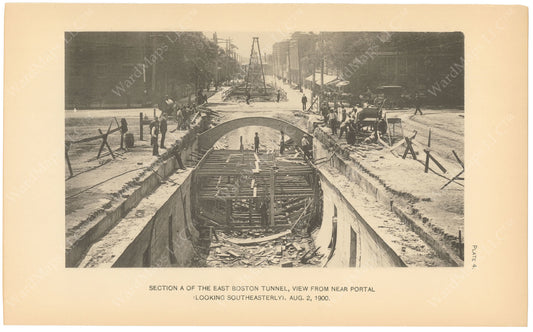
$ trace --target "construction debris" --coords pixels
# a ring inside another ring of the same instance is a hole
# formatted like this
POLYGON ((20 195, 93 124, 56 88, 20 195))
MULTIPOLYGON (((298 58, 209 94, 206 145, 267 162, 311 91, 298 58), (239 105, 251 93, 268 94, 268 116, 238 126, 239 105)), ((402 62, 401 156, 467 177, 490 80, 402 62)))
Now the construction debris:
POLYGON ((320 266, 321 262, 321 256, 317 254, 319 248, 315 248, 312 240, 310 236, 295 235, 289 230, 279 233, 272 234, 272 231, 254 230, 232 230, 228 231, 217 231, 218 240, 214 239, 211 243, 209 253, 206 259, 206 266, 211 267, 261 267, 272 266, 285 267, 320 266))

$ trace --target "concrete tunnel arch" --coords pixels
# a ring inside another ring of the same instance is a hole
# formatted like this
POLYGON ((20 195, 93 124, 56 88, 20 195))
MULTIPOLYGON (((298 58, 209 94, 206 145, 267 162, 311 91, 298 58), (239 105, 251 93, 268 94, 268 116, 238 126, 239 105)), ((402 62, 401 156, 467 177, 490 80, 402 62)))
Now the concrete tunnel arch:
POLYGON ((253 117, 246 117, 230 120, 213 127, 198 135, 198 149, 201 151, 205 151, 209 149, 222 137, 230 132, 239 128, 250 126, 259 126, 268 127, 280 131, 284 131, 285 135, 293 139, 296 144, 299 144, 304 135, 309 135, 312 144, 312 135, 306 131, 286 121, 279 119, 267 117, 261 117, 255 116, 253 117))

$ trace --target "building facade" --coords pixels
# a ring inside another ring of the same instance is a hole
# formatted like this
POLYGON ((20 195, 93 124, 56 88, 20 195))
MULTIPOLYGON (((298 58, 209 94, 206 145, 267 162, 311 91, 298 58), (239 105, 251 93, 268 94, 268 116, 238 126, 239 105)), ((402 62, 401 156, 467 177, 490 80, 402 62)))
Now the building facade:
POLYGON ((405 95, 419 94, 430 104, 460 106, 464 105, 464 36, 459 32, 441 33, 411 33, 397 32, 393 33, 383 32, 364 33, 360 32, 329 32, 317 34, 294 33, 291 39, 273 44, 273 66, 275 75, 297 85, 305 83, 305 79, 315 72, 315 84, 320 84, 320 73, 322 69, 325 75, 334 75, 341 81, 350 82, 339 91, 356 96, 375 90, 383 86, 401 86, 405 95))

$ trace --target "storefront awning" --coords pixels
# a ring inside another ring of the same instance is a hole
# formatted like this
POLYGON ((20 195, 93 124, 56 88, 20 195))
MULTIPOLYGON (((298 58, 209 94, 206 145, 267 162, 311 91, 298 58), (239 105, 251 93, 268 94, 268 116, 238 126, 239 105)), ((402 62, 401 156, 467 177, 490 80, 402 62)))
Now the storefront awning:
MULTIPOLYGON (((337 77, 332 75, 328 75, 324 74, 324 85, 328 85, 339 79, 337 77)), ((321 77, 320 73, 316 73, 315 76, 315 83, 319 86, 321 81, 321 77)), ((312 82, 313 80, 313 75, 310 75, 304 80, 312 82)))
POLYGON ((347 85, 351 82, 348 81, 342 80, 337 83, 336 84, 337 87, 342 87, 347 85))

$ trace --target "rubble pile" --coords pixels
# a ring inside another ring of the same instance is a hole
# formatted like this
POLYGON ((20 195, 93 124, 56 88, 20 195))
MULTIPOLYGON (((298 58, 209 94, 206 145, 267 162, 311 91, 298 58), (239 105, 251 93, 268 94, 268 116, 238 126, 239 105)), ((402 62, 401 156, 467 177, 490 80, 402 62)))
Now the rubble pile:
POLYGON ((280 237, 270 240, 266 237, 276 237, 276 233, 271 231, 253 230, 229 230, 227 231, 217 231, 217 237, 212 240, 208 257, 206 263, 207 267, 265 267, 269 266, 288 267, 310 267, 320 265, 322 256, 318 254, 318 247, 316 249, 310 236, 293 234, 289 232, 280 237), (240 245, 232 242, 241 239, 258 239, 257 242, 251 242, 244 245, 240 245), (264 241, 260 240, 265 237, 264 241))

